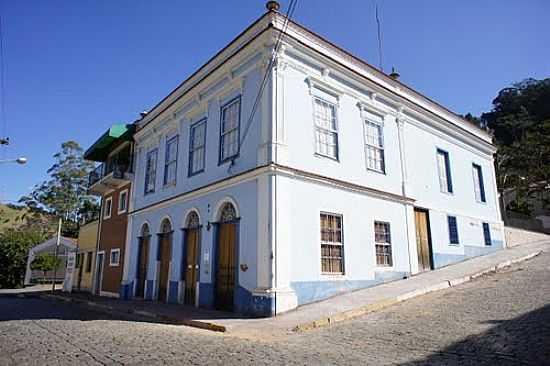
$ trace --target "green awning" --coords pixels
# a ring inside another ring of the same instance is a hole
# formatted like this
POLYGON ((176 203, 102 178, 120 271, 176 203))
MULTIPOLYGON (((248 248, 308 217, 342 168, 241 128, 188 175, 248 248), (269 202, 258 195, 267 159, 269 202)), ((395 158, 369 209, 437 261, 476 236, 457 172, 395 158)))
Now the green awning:
POLYGON ((116 145, 122 141, 131 141, 135 128, 134 124, 115 124, 100 137, 84 154, 84 159, 101 162, 105 161, 111 150, 116 145))

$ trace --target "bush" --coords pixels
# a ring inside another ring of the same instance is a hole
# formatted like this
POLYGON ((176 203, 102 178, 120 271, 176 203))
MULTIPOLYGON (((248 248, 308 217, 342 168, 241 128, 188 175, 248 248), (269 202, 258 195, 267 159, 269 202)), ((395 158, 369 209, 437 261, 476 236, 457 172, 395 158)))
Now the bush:
POLYGON ((26 267, 26 263, 29 249, 34 246, 46 240, 46 237, 43 233, 32 231, 8 230, 0 234, 0 288, 16 288, 22 286, 26 267))

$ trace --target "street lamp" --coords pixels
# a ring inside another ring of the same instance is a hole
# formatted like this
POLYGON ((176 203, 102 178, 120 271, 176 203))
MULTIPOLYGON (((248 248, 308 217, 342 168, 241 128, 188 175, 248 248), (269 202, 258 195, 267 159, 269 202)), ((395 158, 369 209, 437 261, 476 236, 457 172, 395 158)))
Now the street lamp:
POLYGON ((10 159, 0 160, 0 163, 9 163, 14 162, 18 164, 22 165, 27 163, 27 158, 25 157, 20 157, 16 159, 10 159))

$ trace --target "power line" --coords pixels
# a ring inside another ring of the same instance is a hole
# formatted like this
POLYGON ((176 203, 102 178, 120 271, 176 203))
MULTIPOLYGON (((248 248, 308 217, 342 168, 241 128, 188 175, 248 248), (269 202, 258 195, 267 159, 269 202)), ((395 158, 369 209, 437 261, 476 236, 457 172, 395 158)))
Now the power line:
POLYGON ((278 53, 283 34, 286 32, 287 27, 296 7, 297 0, 291 0, 287 9, 283 26, 281 29, 270 59, 260 86, 260 89, 257 95, 250 115, 245 126, 242 137, 239 143, 239 151, 247 135, 260 101, 267 82, 270 71, 273 66, 277 53, 278 53))

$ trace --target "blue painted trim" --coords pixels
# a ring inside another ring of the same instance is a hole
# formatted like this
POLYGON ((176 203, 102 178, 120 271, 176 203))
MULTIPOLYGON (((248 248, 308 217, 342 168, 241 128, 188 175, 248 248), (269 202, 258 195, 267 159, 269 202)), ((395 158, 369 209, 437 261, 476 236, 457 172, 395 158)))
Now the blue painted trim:
POLYGON ((154 280, 146 280, 146 288, 145 299, 150 300, 154 300, 154 280))
POLYGON ((201 173, 205 171, 206 153, 206 145, 207 121, 206 117, 197 121, 190 125, 189 132, 189 139, 188 162, 188 178, 193 176, 201 173), (192 152, 193 130, 197 127, 203 122, 205 126, 204 130, 203 143, 204 150, 203 159, 203 169, 193 172, 192 171, 192 152))
POLYGON ((256 317, 269 317, 275 315, 275 299, 271 296, 255 296, 253 293, 241 286, 236 286, 235 293, 235 312, 249 316, 256 317))
POLYGON ((214 285, 211 283, 201 283, 203 282, 199 283, 199 307, 212 308, 214 307, 214 302, 215 292, 214 285))
POLYGON ((434 268, 438 268, 462 261, 467 258, 465 257, 467 256, 460 254, 451 254, 439 253, 435 253, 433 254, 434 262, 434 268))
POLYGON ((242 107, 241 95, 238 95, 227 102, 220 107, 220 114, 219 137, 219 153, 218 166, 224 164, 225 162, 233 160, 239 156, 240 152, 240 146, 241 124, 241 105, 242 107), (224 108, 225 108, 236 102, 240 103, 239 104, 238 130, 238 142, 237 151, 234 155, 226 157, 222 159, 222 134, 223 112, 224 108))
POLYGON ((132 293, 133 287, 134 282, 132 281, 126 284, 121 284, 119 291, 119 298, 122 300, 129 300, 133 297, 132 293))
POLYGON ((297 298, 298 305, 305 304, 321 300, 340 294, 346 293, 355 290, 370 287, 383 282, 380 280, 336 280, 334 281, 299 281, 290 283, 291 288, 295 291, 297 298))
POLYGON ((169 281, 168 287, 168 298, 167 302, 170 303, 176 303, 178 302, 179 282, 180 281, 169 281))

